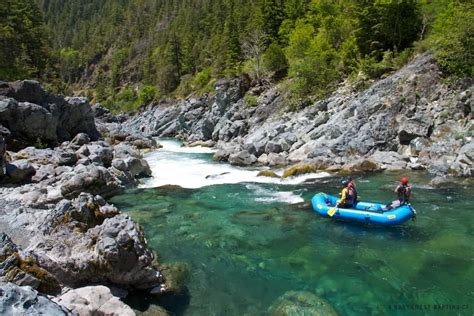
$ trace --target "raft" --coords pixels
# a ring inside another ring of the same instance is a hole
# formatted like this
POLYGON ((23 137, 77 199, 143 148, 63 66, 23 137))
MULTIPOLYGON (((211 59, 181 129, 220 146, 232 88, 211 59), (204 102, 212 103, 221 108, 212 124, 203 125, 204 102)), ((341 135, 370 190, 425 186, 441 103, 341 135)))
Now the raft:
POLYGON ((332 217, 328 215, 328 211, 336 205, 338 198, 324 193, 318 193, 312 197, 312 205, 315 212, 324 217, 330 217, 337 220, 352 221, 364 223, 368 223, 386 226, 398 225, 404 223, 415 216, 416 212, 411 205, 402 205, 393 209, 387 210, 384 204, 359 201, 354 208, 349 209, 345 208, 337 208, 336 211, 332 217))

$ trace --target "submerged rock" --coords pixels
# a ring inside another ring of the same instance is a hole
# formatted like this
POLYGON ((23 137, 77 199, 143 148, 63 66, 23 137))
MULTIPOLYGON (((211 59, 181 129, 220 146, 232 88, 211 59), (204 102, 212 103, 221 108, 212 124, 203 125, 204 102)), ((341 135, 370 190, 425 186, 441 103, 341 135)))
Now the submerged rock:
POLYGON ((289 291, 277 299, 268 310, 268 315, 273 316, 290 316, 297 315, 320 316, 336 316, 337 314, 333 307, 323 299, 310 292, 300 291, 289 291))
POLYGON ((191 275, 191 271, 189 265, 185 263, 173 263, 171 264, 163 264, 159 266, 160 270, 163 274, 166 281, 166 286, 167 290, 176 294, 183 293, 186 289, 188 281, 189 282, 191 275))

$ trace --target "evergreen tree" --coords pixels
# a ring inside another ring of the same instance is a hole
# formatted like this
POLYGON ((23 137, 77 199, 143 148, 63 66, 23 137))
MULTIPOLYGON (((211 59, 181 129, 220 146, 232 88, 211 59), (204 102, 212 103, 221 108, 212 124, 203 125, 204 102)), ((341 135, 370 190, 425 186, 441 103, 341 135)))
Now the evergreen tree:
POLYGON ((0 79, 9 80, 28 78, 39 78, 45 70, 49 57, 48 46, 46 35, 46 31, 43 26, 43 17, 38 7, 34 2, 27 0, 5 0, 0 7, 0 79))

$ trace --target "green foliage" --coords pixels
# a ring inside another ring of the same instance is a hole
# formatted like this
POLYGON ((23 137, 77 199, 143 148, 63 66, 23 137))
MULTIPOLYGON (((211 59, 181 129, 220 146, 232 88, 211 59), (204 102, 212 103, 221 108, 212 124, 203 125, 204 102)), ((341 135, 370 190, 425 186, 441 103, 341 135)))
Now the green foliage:
POLYGON ((35 142, 34 147, 40 149, 45 149, 47 146, 42 140, 40 137, 37 137, 35 142))
POLYGON ((289 75, 294 77, 292 88, 295 93, 299 95, 305 95, 311 93, 321 96, 326 94, 331 90, 331 86, 336 82, 340 74, 338 69, 339 57, 336 50, 332 45, 328 34, 325 29, 321 29, 317 34, 312 26, 300 20, 289 37, 290 41, 287 51, 287 55, 289 62, 289 75))
POLYGON ((439 16, 434 25, 433 36, 431 40, 436 52, 437 58, 440 64, 447 72, 456 76, 465 76, 467 75, 474 76, 474 6, 473 2, 454 1, 447 6, 447 7, 439 16))
POLYGON ((155 87, 146 85, 141 88, 141 89, 138 95, 137 103, 135 104, 139 107, 140 106, 146 105, 154 101, 157 96, 157 90, 155 87))
POLYGON ((266 71, 271 72, 278 72, 286 70, 288 67, 288 62, 285 55, 283 50, 277 43, 273 42, 269 46, 266 50, 263 56, 263 65, 266 71))
POLYGON ((399 0, 397 1, 361 1, 358 6, 358 13, 359 27, 357 34, 359 48, 363 55, 374 57, 380 61, 385 51, 390 50, 397 53, 410 46, 418 37, 422 28, 422 20, 419 2, 415 0, 399 0))
POLYGON ((199 90, 203 88, 210 82, 211 78, 211 67, 207 67, 203 69, 203 70, 196 74, 192 82, 193 88, 197 90, 199 90))
POLYGON ((248 106, 253 107, 257 106, 258 102, 257 101, 257 97, 248 93, 246 95, 245 93, 244 99, 246 103, 248 106))
POLYGON ((43 17, 38 7, 34 2, 27 0, 4 0, 0 6, 0 78, 4 80, 12 80, 28 78, 38 78, 44 75, 49 67, 48 61, 51 56, 48 50, 48 45, 46 31, 43 25, 43 17))
POLYGON ((363 72, 370 78, 378 78, 383 74, 393 69, 393 53, 390 51, 385 51, 383 57, 381 61, 377 61, 376 57, 371 57, 367 56, 359 61, 359 69, 363 72))
POLYGON ((125 64, 128 56, 129 52, 127 48, 123 48, 115 51, 112 56, 111 61, 111 81, 112 87, 115 87, 119 85, 119 79, 121 71, 125 64))
POLYGON ((78 0, 74 1, 54 0, 5 0, 0 9, 0 79, 17 79, 27 77, 50 77, 56 91, 69 91, 73 89, 94 89, 91 93, 95 100, 103 102, 114 108, 132 110, 152 98, 175 95, 187 96, 191 93, 211 91, 215 81, 222 76, 238 76, 245 72, 255 75, 256 80, 273 74, 279 79, 288 72, 294 98, 299 105, 309 95, 323 96, 331 92, 344 78, 377 78, 404 65, 415 51, 435 49, 439 62, 446 71, 457 76, 473 74, 473 5, 469 1, 455 0, 416 1, 412 0, 383 1, 353 0, 224 0, 220 1, 204 0, 149 1, 139 0, 78 0), (156 91, 149 90, 136 93, 133 101, 124 101, 114 92, 130 89, 122 87, 134 85, 155 87, 156 91), (50 65, 57 63, 61 82, 50 65), (35 3, 43 10, 45 19, 43 24, 42 15, 35 3))
POLYGON ((118 110, 130 111, 134 110, 138 107, 136 107, 137 102, 137 97, 135 91, 132 87, 126 87, 120 91, 117 95, 114 101, 113 109, 115 110, 120 109, 118 110))
POLYGON ((113 97, 109 97, 104 103, 104 105, 115 113, 122 112, 136 111, 139 107, 147 105, 152 102, 158 97, 158 93, 156 87, 147 85, 144 85, 138 92, 133 88, 129 86, 124 88, 120 90, 120 92, 113 97))
POLYGON ((79 71, 81 66, 81 59, 79 51, 71 48, 64 48, 59 51, 60 57, 60 64, 59 73, 61 77, 65 82, 70 83, 74 82, 78 79, 79 75, 79 71))

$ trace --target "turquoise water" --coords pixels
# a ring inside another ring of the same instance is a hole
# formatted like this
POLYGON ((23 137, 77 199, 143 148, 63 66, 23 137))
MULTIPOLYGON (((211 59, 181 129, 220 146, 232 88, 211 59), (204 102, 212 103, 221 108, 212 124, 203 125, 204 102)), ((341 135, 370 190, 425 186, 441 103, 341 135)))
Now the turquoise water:
MULTIPOLYGON (((337 193, 340 178, 322 178, 299 184, 259 183, 226 183, 188 189, 172 186, 131 190, 110 200, 144 227, 149 246, 157 251, 159 262, 185 262, 192 272, 188 285, 188 298, 165 306, 177 315, 262 315, 276 299, 288 291, 309 291, 328 301, 340 315, 450 315, 472 315, 474 296, 474 226, 471 188, 436 190, 427 185, 430 179, 424 174, 412 173, 410 177, 413 186, 413 204, 418 212, 418 220, 398 227, 385 228, 338 222, 319 217, 313 212, 309 203, 311 196, 317 192, 337 193), (443 307, 435 304, 452 304, 443 307), (290 204, 301 199, 302 203, 290 204)), ((379 174, 355 177, 362 200, 389 202, 394 199, 392 191, 400 174, 379 174)), ((210 164, 210 154, 196 153, 166 153, 168 159, 175 160, 178 169, 181 158, 205 160, 210 164)))

